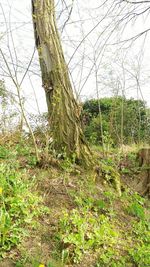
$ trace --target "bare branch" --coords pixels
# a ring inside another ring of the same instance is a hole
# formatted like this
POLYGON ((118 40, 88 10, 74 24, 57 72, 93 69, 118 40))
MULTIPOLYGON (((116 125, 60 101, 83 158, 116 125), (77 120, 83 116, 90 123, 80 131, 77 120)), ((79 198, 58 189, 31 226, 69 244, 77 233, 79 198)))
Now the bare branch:
POLYGON ((148 33, 149 30, 150 32, 150 28, 146 29, 145 31, 141 32, 138 34, 128 39, 123 40, 115 43, 109 44, 111 45, 115 45, 126 42, 135 40, 143 35, 148 33))
POLYGON ((150 1, 146 0, 144 1, 140 1, 136 2, 134 1, 122 0, 122 2, 125 2, 131 4, 139 4, 150 3, 150 1))
POLYGON ((19 85, 20 87, 22 85, 23 81, 27 74, 32 63, 35 53, 36 50, 34 46, 34 51, 33 52, 30 60, 26 70, 19 85))

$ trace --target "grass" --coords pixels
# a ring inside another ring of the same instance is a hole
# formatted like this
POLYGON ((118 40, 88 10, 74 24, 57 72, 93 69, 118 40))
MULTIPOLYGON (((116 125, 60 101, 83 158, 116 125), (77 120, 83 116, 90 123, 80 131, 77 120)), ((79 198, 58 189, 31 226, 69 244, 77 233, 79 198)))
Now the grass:
MULTIPOLYGON (((78 167, 66 158, 60 162, 59 167, 54 167, 50 166, 45 169, 36 166, 36 162, 31 145, 29 146, 25 140, 19 143, 13 142, 2 143, 0 147, 0 255, 1 259, 0 266, 17 267, 62 267, 67 266, 72 267, 77 266, 84 267, 100 267, 105 266, 116 267, 133 266, 145 267, 150 265, 150 236, 149 213, 149 206, 148 199, 141 196, 123 184, 121 197, 116 190, 117 185, 112 182, 115 177, 119 175, 114 155, 110 158, 102 160, 102 168, 100 176, 96 180, 92 171, 88 172, 78 167)), ((129 151, 129 156, 134 163, 135 158, 129 151)), ((130 166, 128 166, 129 172, 125 175, 131 175, 135 170, 130 171, 130 166)), ((118 155, 115 155, 118 163, 118 155)))

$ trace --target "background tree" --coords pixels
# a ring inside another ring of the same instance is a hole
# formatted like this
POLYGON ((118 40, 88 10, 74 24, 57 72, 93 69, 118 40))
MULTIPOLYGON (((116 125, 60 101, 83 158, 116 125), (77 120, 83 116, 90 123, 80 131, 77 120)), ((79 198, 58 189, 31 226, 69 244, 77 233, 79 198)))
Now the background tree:
POLYGON ((122 144, 121 136, 122 122, 122 116, 121 112, 122 108, 122 101, 123 103, 123 111, 124 115, 123 126, 123 144, 138 143, 142 141, 149 142, 149 137, 150 131, 148 110, 146 109, 145 104, 142 100, 127 99, 122 97, 114 97, 110 98, 105 98, 98 100, 93 99, 85 101, 83 105, 83 116, 85 127, 85 134, 88 140, 96 144, 102 144, 102 139, 99 120, 99 100, 101 105, 101 110, 103 121, 102 119, 104 133, 104 137, 109 135, 111 139, 115 145, 122 144), (140 123, 140 128, 138 127, 140 123))

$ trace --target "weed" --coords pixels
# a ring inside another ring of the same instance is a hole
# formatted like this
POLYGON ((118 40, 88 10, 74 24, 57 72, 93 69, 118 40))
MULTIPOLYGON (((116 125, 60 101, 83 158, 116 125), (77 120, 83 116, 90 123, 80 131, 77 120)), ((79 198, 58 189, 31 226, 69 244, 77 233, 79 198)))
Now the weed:
POLYGON ((60 163, 61 168, 65 171, 69 173, 70 172, 74 169, 74 167, 76 159, 76 155, 74 154, 73 153, 71 158, 68 157, 65 151, 63 153, 58 155, 57 158, 63 159, 62 160, 60 163))
POLYGON ((37 165, 37 157, 34 155, 29 155, 28 158, 28 165, 29 165, 33 167, 37 165))
POLYGON ((110 246, 117 242, 117 234, 113 228, 107 217, 103 215, 99 215, 96 211, 89 211, 91 210, 81 208, 80 210, 74 209, 69 213, 66 211, 60 221, 59 236, 60 240, 63 244, 62 252, 68 254, 73 262, 77 263, 81 260, 83 253, 88 252, 86 251, 94 250, 100 247, 100 246, 104 246, 109 244, 110 246))
POLYGON ((134 202, 130 204, 127 208, 127 212, 131 215, 135 216, 142 220, 146 219, 145 218, 145 215, 143 206, 136 201, 134 201, 134 202))
POLYGON ((121 170, 122 174, 130 174, 131 172, 131 170, 130 169, 126 167, 127 168, 123 167, 121 170))
POLYGON ((42 207, 42 199, 35 193, 31 191, 31 186, 33 186, 32 182, 28 182, 26 171, 19 172, 11 165, 4 163, 0 165, 0 186, 1 190, 0 199, 0 243, 1 249, 0 256, 3 256, 3 252, 9 251, 12 246, 16 245, 20 242, 22 238, 28 234, 27 227, 29 225, 33 227, 35 226, 35 219, 43 212, 42 207))
POLYGON ((83 210, 87 210, 87 211, 89 210, 94 211, 100 213, 100 214, 108 211, 109 209, 109 208, 106 202, 102 199, 95 199, 91 196, 89 196, 82 192, 80 192, 80 195, 74 194, 71 195, 74 197, 75 204, 77 204, 80 209, 82 207, 83 210))
POLYGON ((106 181, 110 184, 112 184, 115 188, 116 189, 118 194, 119 194, 120 197, 121 195, 121 191, 120 176, 117 170, 113 167, 109 165, 107 165, 103 163, 101 165, 101 169, 102 175, 105 180, 106 181))
POLYGON ((0 158, 5 159, 7 159, 9 157, 10 153, 10 152, 6 147, 2 146, 0 146, 0 158))
POLYGON ((139 267, 150 266, 150 244, 144 244, 137 246, 137 247, 130 250, 129 249, 129 253, 134 263, 139 267))
POLYGON ((144 242, 145 243, 150 243, 150 222, 146 220, 142 221, 144 220, 142 220, 138 222, 133 222, 132 225, 132 230, 135 237, 142 243, 144 242))
POLYGON ((47 265, 47 267, 63 267, 62 263, 58 262, 53 261, 55 260, 50 260, 47 265))
POLYGON ((108 246, 107 250, 103 250, 100 254, 96 263, 95 267, 119 267, 132 266, 130 265, 129 265, 128 261, 128 257, 119 255, 118 251, 115 248, 109 247, 108 246))
POLYGON ((26 144, 26 142, 24 145, 23 141, 19 143, 18 143, 15 148, 17 152, 18 155, 21 156, 29 156, 31 153, 31 147, 26 144))

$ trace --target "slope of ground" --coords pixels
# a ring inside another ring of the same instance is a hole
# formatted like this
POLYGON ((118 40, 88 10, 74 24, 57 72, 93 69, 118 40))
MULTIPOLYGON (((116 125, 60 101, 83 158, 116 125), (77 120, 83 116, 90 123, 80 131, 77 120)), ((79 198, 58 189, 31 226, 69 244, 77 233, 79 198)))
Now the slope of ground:
POLYGON ((136 174, 133 164, 125 166, 117 160, 116 161, 122 175, 122 191, 120 196, 111 178, 115 175, 119 175, 114 168, 115 155, 102 160, 103 164, 97 174, 93 171, 86 171, 78 167, 66 158, 60 161, 58 166, 53 167, 48 164, 38 167, 33 152, 32 146, 27 145, 27 141, 23 140, 19 142, 10 140, 2 140, 0 146, 0 221, 0 231, 1 235, 0 252, 1 259, 0 266, 11 267, 55 267, 59 266, 74 267, 96 267, 107 266, 113 267, 136 266, 143 267, 150 266, 150 236, 149 213, 149 205, 148 198, 140 196, 130 185, 136 174))

